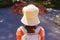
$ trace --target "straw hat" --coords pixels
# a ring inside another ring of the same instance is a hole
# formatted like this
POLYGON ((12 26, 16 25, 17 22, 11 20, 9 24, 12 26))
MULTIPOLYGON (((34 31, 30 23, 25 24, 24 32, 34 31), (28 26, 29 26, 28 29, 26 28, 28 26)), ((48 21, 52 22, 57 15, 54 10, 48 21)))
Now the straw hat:
POLYGON ((38 16, 39 10, 35 5, 31 4, 28 5, 24 7, 23 6, 22 12, 23 10, 23 16, 21 20, 21 21, 24 25, 35 26, 33 25, 38 25, 40 22, 38 16))

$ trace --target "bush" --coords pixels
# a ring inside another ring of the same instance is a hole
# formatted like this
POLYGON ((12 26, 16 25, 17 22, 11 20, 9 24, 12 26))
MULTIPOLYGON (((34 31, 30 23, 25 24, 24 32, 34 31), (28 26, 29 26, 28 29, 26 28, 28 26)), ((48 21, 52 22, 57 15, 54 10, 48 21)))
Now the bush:
POLYGON ((54 6, 53 8, 58 9, 60 9, 60 0, 51 0, 51 1, 54 6))
POLYGON ((40 5, 43 5, 48 8, 50 8, 54 6, 55 5, 50 4, 45 0, 35 0, 35 4, 36 3, 40 5))
MULTIPOLYGON (((19 15, 23 15, 22 10, 23 7, 27 5, 26 3, 22 3, 18 4, 17 3, 11 7, 13 12, 14 12, 19 15)), ((36 4, 33 5, 35 5, 40 9, 39 14, 40 15, 41 15, 48 12, 46 9, 47 8, 42 5, 36 4)))
POLYGON ((13 4, 12 1, 8 1, 0 0, 0 8, 11 6, 13 4))

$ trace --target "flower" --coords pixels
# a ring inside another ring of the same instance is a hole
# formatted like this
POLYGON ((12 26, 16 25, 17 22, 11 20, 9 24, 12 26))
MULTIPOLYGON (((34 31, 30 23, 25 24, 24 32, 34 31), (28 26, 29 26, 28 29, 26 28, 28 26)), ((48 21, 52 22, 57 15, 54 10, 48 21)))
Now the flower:
POLYGON ((16 4, 11 7, 11 8, 13 11, 14 12, 19 15, 22 15, 22 8, 28 4, 22 3, 18 4, 16 4))
MULTIPOLYGON (((22 10, 23 7, 29 5, 25 3, 19 3, 21 4, 16 4, 12 6, 12 8, 13 12, 14 12, 19 15, 23 15, 22 10)), ((42 6, 44 5, 40 5, 36 4, 38 5, 34 4, 40 9, 39 11, 39 15, 40 15, 44 14, 48 12, 46 8, 47 7, 42 6)))

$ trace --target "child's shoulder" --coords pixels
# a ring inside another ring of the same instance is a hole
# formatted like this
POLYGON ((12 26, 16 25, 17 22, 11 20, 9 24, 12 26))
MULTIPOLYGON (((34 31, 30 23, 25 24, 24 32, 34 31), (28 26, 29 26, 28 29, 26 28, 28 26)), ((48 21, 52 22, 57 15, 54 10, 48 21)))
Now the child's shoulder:
POLYGON ((42 30, 43 32, 44 30, 44 28, 42 26, 38 26, 38 29, 42 30))
POLYGON ((21 26, 16 29, 18 30, 23 30, 23 26, 21 26))
POLYGON ((41 28, 39 29, 45 29, 41 26, 37 26, 41 28))
POLYGON ((25 30, 24 26, 20 26, 17 30, 21 30, 25 33, 27 33, 26 28, 25 30))

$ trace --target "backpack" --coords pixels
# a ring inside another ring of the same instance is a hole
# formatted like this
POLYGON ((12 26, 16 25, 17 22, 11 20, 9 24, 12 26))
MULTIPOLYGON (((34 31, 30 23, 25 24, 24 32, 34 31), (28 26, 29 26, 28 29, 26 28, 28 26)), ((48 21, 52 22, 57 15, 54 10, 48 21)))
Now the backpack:
POLYGON ((21 39, 22 40, 40 40, 41 39, 38 33, 39 33, 40 29, 40 27, 38 27, 35 29, 35 33, 27 33, 27 31, 23 26, 22 28, 22 32, 23 30, 24 34, 21 39))

